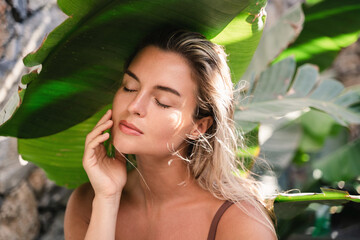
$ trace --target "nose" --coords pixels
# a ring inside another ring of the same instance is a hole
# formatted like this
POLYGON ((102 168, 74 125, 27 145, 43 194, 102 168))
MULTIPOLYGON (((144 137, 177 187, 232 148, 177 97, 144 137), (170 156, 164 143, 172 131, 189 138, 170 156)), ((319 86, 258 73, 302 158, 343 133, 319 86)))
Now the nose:
POLYGON ((146 114, 146 106, 148 101, 146 99, 146 95, 139 92, 130 103, 128 106, 128 111, 132 114, 136 115, 140 117, 144 117, 146 114))

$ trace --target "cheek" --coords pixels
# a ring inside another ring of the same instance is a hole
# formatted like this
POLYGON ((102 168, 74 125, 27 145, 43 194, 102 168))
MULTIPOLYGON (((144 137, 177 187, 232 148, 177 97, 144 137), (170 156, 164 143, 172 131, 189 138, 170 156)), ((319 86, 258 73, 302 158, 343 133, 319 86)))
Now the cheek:
POLYGON ((176 131, 181 128, 184 124, 183 118, 181 113, 180 112, 176 112, 171 114, 170 113, 168 120, 169 123, 172 127, 173 125, 174 130, 176 131))
POLYGON ((131 96, 129 96, 121 92, 121 90, 119 90, 116 94, 113 100, 112 109, 113 107, 113 115, 118 115, 118 114, 126 109, 129 103, 130 102, 131 102, 133 97, 131 96))
POLYGON ((191 132, 192 126, 192 120, 184 117, 184 115, 180 112, 174 112, 168 115, 162 119, 158 114, 156 122, 154 121, 155 126, 153 127, 154 133, 159 142, 163 143, 160 145, 164 145, 171 144, 178 145, 186 139, 186 135, 191 132))
POLYGON ((119 93, 118 91, 114 97, 112 107, 113 105, 113 111, 114 111, 120 106, 122 105, 118 104, 122 101, 120 99, 121 97, 119 93))

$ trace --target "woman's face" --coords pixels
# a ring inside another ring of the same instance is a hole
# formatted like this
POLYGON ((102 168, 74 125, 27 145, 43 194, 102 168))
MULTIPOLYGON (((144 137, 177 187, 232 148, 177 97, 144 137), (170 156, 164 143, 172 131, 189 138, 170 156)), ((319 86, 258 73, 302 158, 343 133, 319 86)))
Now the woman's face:
POLYGON ((165 51, 153 46, 148 46, 141 51, 134 59, 124 75, 123 81, 122 85, 116 94, 113 103, 113 114, 112 118, 114 122, 112 130, 113 144, 118 151, 128 154, 138 154, 164 156, 168 155, 177 150, 185 149, 186 145, 185 140, 190 133, 194 128, 193 114, 196 107, 196 98, 195 94, 197 89, 196 82, 192 79, 191 68, 183 57, 177 53, 165 51))

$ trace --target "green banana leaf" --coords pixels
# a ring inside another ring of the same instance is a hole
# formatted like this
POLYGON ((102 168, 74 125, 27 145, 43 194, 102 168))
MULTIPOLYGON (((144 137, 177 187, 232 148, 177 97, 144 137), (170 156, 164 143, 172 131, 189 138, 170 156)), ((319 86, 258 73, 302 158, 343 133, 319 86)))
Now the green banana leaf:
POLYGON ((349 201, 360 203, 360 195, 350 195, 348 192, 334 189, 321 188, 322 193, 291 193, 293 194, 282 193, 277 195, 274 200, 274 209, 277 217, 286 219, 290 219, 303 211, 307 207, 312 203, 318 203, 330 205, 340 205, 345 203, 349 201))
MULTIPOLYGON (((221 1, 135 1, 95 0, 91 2, 62 0, 58 2, 59 6, 69 17, 65 22, 51 32, 38 50, 24 58, 24 63, 28 66, 42 65, 41 73, 33 72, 24 76, 22 82, 28 84, 22 104, 13 117, 0 128, 0 135, 7 135, 19 137, 18 144, 19 153, 24 160, 31 161, 45 170, 49 178, 61 185, 73 188, 88 180, 82 166, 82 160, 85 138, 103 113, 109 108, 113 95, 121 81, 124 61, 143 37, 155 29, 169 26, 187 28, 194 31, 199 31, 216 43, 224 44, 229 55, 234 80, 242 75, 252 56, 260 39, 265 15, 263 11, 266 1, 245 0, 221 1)), ((14 105, 10 105, 10 110, 14 110, 14 105)))
POLYGON ((139 0, 135 1, 117 0, 80 0, 76 1, 66 0, 58 0, 58 5, 69 17, 49 34, 39 49, 24 58, 24 65, 29 66, 42 65, 40 73, 34 72, 24 76, 22 80, 27 86, 23 101, 20 107, 10 119, 0 127, 0 135, 22 138, 34 138, 48 136, 65 130, 88 119, 105 106, 111 103, 113 96, 121 82, 123 71, 124 62, 134 50, 140 40, 153 31, 165 28, 184 28, 202 33, 209 39, 215 38, 214 42, 224 44, 230 56, 230 63, 234 77, 234 81, 242 75, 251 59, 261 36, 265 15, 264 8, 267 0, 231 0, 227 1, 207 0, 192 1, 188 0, 157 0, 151 1, 139 0))
POLYGON ((85 140, 86 136, 96 124, 101 117, 112 106, 106 106, 92 117, 81 123, 59 133, 39 138, 29 139, 18 139, 18 149, 19 153, 23 159, 34 163, 45 171, 48 178, 54 181, 57 185, 64 186, 68 188, 75 188, 83 183, 88 182, 88 178, 82 166, 82 160, 84 149, 85 140))
POLYGON ((305 16, 305 21, 303 30, 297 40, 275 60, 278 61, 292 55, 294 55, 298 64, 311 63, 319 66, 321 71, 329 67, 330 67, 338 53, 342 49, 357 41, 360 33, 360 2, 357 0, 326 0, 313 3, 308 5, 304 3, 303 8, 305 16))
POLYGON ((262 73, 258 81, 251 82, 246 93, 240 102, 235 113, 235 120, 240 128, 245 132, 250 131, 258 123, 262 123, 273 122, 280 118, 287 118, 289 113, 299 111, 303 111, 309 108, 314 108, 330 115, 340 124, 345 126, 351 123, 357 124, 360 123, 360 113, 350 107, 360 102, 360 97, 359 86, 350 87, 346 89, 341 83, 333 79, 325 79, 318 83, 318 70, 316 66, 308 64, 300 66, 294 78, 295 66, 296 68, 295 59, 290 57, 275 64, 262 73))

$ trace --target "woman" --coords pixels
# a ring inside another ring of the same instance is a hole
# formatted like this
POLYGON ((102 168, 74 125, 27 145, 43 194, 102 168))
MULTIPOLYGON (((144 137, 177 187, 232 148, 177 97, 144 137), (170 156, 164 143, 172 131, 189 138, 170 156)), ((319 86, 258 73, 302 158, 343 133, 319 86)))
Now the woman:
POLYGON ((236 157, 237 138, 232 118, 234 110, 232 82, 226 60, 226 55, 221 47, 208 41, 201 34, 184 31, 174 32, 154 35, 143 43, 126 66, 122 84, 114 97, 113 108, 104 115, 86 139, 83 161, 84 168, 91 182, 81 186, 74 191, 68 203, 65 219, 65 239, 216 239, 253 239, 276 239, 274 228, 258 194, 255 181, 248 177, 241 177, 238 169, 243 167, 236 157), (115 158, 109 158, 102 143, 109 138, 109 134, 103 132, 110 129, 116 153, 115 158), (126 160, 123 154, 135 154, 137 168, 127 174, 125 164, 126 160))

